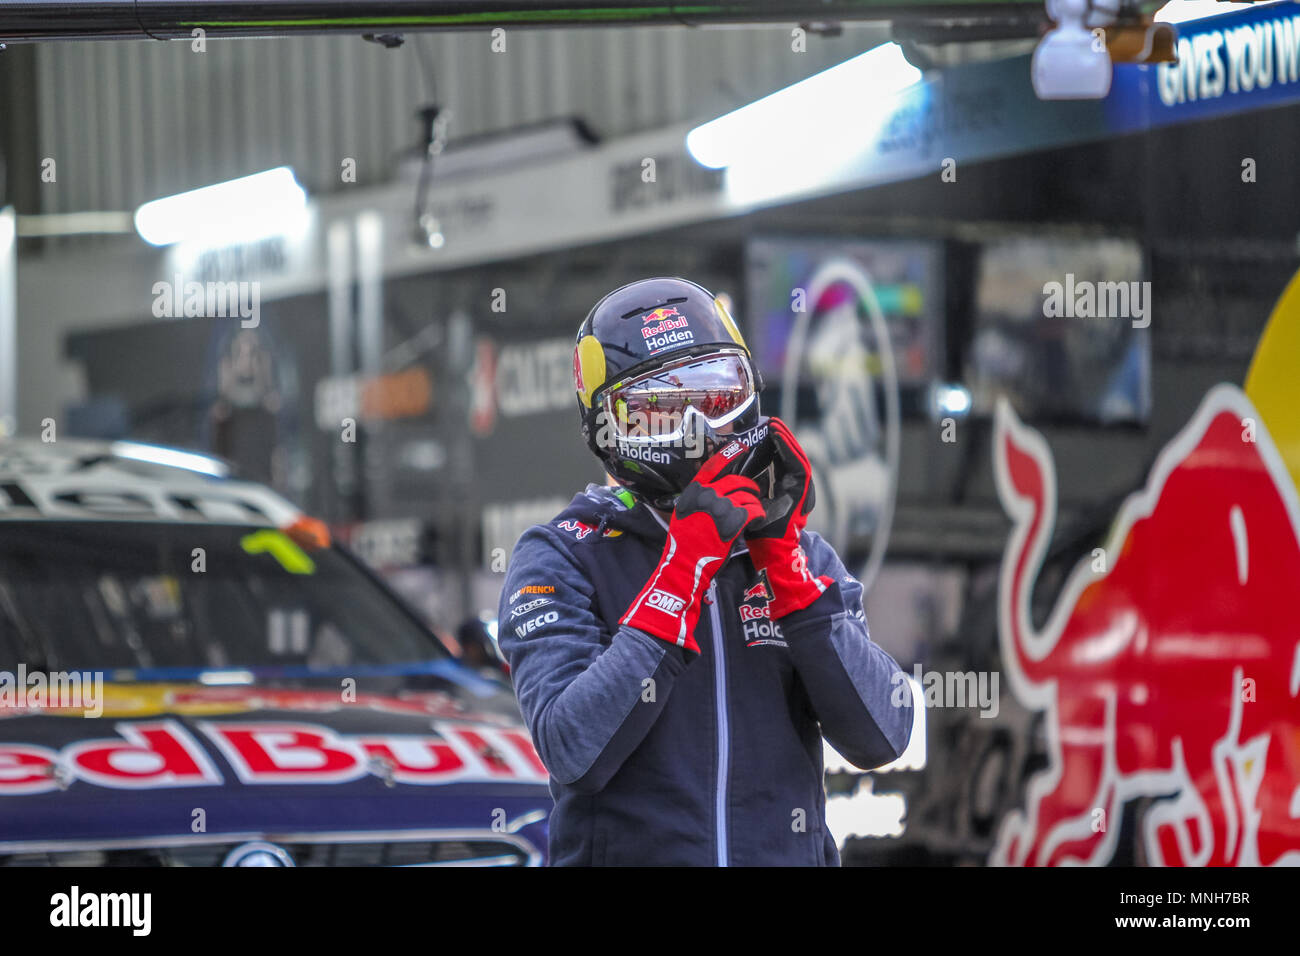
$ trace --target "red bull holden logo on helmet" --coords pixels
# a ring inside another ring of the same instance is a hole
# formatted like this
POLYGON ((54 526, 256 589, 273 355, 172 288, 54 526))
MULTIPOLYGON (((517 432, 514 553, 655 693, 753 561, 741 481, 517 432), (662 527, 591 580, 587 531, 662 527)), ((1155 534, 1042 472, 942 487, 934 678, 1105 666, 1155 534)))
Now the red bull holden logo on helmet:
POLYGON ((658 331, 663 331, 658 327, 666 323, 674 323, 667 326, 669 328, 685 328, 687 324, 685 318, 673 307, 660 307, 642 316, 643 326, 642 335, 646 337, 658 331))
POLYGON ((1300 865, 1300 644, 1294 618, 1296 581, 1300 581, 1300 500, 1285 464, 1250 400, 1233 385, 1218 385, 1208 393, 1191 421, 1159 455, 1145 488, 1125 500, 1107 543, 1080 562, 1041 630, 1030 613, 1030 593, 1052 536, 1056 505, 1055 473, 1050 450, 1040 434, 1022 425, 1004 402, 998 409, 994 454, 998 493, 1014 524, 1002 565, 999 610, 1000 650, 1016 697, 1044 716, 1049 768, 1031 779, 1022 806, 1002 820, 991 862, 1017 865, 1104 864, 1114 856, 1126 803, 1142 797, 1152 801, 1137 822, 1145 861, 1155 865, 1300 865))
POLYGON ((643 326, 641 333, 651 354, 673 346, 679 346, 693 343, 694 338, 687 319, 671 307, 655 309, 643 317, 643 326))

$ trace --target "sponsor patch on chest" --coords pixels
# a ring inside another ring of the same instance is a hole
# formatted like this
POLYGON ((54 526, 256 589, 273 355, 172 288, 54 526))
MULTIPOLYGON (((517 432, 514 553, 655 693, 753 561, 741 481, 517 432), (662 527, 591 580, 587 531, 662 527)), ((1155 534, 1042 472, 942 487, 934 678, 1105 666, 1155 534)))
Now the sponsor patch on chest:
POLYGON ((774 596, 765 570, 760 570, 756 581, 751 583, 742 594, 741 602, 736 606, 741 625, 742 634, 746 647, 773 645, 783 647, 788 647, 779 623, 771 619, 769 605, 774 596))

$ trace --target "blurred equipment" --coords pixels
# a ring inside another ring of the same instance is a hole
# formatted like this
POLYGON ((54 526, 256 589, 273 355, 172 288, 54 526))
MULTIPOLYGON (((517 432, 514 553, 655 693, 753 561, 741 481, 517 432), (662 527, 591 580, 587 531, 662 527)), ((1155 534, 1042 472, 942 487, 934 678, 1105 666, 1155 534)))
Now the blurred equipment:
MULTIPOLYGON (((1131 1, 1113 0, 1118 6, 1106 6, 1096 0, 1047 0, 1047 9, 1054 25, 1035 50, 1031 66, 1034 89, 1040 99, 1101 99, 1109 93, 1114 63, 1176 63, 1177 30, 1166 22, 1156 22, 1141 13, 1131 1)), ((1229 5, 1215 3, 1219 8, 1229 5)))
POLYGON ((918 406, 942 366, 938 310, 940 280, 938 247, 924 242, 761 239, 747 247, 749 298, 756 355, 770 382, 779 387, 779 417, 797 429, 817 475, 817 505, 809 523, 843 555, 868 550, 865 566, 854 570, 868 591, 884 555, 891 523, 899 453, 902 386, 916 393, 918 406))
POLYGON ((474 669, 483 676, 499 679, 508 673, 508 668, 500 654, 492 633, 495 628, 495 619, 490 622, 481 616, 466 618, 457 629, 455 636, 460 648, 459 658, 462 663, 474 669))
POLYGON ((1038 419, 1104 424, 1145 422, 1150 414, 1150 282, 1144 280, 1142 248, 1134 241, 1116 238, 1082 239, 1051 238, 1039 236, 988 242, 981 251, 976 282, 976 324, 965 375, 976 414, 992 414, 998 394, 1008 395, 1021 414, 1038 419))
MULTIPOLYGON (((1109 93, 1112 71, 1111 60, 1104 42, 1092 33, 1088 26, 1097 18, 1091 0, 1047 0, 1047 11, 1055 25, 1042 40, 1034 53, 1031 66, 1034 89, 1040 99, 1101 99, 1109 93)), ((1104 19, 1109 20, 1108 10, 1104 19)))

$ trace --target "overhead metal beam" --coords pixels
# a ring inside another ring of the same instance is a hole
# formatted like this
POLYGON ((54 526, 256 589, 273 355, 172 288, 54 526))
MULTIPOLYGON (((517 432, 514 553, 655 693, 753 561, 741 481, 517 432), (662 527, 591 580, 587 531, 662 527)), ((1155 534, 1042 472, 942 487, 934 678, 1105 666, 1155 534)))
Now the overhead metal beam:
POLYGON ((855 21, 885 21, 904 18, 935 20, 947 18, 1023 22, 1030 10, 1036 18, 1045 18, 1042 0, 737 0, 730 2, 667 3, 650 0, 591 0, 570 4, 548 0, 245 0, 190 0, 176 3, 165 0, 21 0, 0 4, 0 41, 26 41, 64 39, 175 39, 191 37, 197 28, 210 37, 244 37, 339 33, 384 35, 464 29, 663 25, 712 25, 758 23, 818 24, 855 21))

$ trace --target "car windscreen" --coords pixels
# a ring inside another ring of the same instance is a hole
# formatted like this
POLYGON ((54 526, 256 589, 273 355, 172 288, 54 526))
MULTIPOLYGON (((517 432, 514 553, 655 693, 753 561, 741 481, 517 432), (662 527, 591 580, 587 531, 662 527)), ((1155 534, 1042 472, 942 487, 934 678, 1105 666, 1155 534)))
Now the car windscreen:
POLYGON ((0 522, 0 671, 17 665, 68 670, 269 668, 279 671, 330 672, 341 668, 388 667, 449 657, 444 647, 350 556, 333 547, 313 548, 276 529, 262 527, 114 521, 88 522, 0 522))

